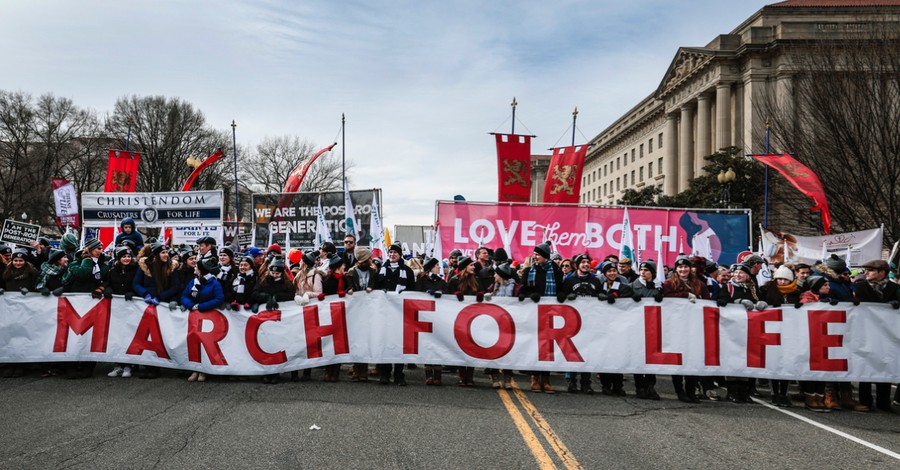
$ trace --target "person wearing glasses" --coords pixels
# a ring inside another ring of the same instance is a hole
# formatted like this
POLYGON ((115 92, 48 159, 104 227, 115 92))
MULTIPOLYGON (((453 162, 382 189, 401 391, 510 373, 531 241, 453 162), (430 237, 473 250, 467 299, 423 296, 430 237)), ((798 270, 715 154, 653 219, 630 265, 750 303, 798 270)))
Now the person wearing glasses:
POLYGON ((560 267, 563 274, 563 278, 564 280, 573 275, 577 266, 573 267, 573 263, 572 259, 568 258, 564 258, 560 263, 560 267))
POLYGON ((352 234, 346 234, 343 241, 343 253, 340 253, 344 263, 345 270, 349 271, 356 263, 355 251, 356 247, 356 237, 352 234))

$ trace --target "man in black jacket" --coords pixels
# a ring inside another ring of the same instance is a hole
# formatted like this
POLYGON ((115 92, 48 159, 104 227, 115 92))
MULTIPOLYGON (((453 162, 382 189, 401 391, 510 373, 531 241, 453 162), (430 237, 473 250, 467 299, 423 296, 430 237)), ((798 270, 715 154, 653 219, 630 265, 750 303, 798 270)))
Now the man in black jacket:
MULTIPOLYGON (((889 266, 887 262, 879 259, 867 262, 862 266, 865 270, 865 279, 855 282, 856 297, 862 302, 888 303, 895 309, 900 308, 900 285, 892 282, 888 279, 889 266)), ((875 400, 873 400, 872 383, 868 382, 860 382, 858 394, 860 403, 871 408, 873 404, 880 410, 891 412, 891 383, 875 383, 875 400)))
MULTIPOLYGON (((523 285, 520 291, 519 300, 523 301, 527 296, 537 303, 543 295, 555 297, 560 301, 566 298, 562 295, 563 283, 563 277, 561 269, 550 260, 551 252, 550 244, 544 243, 534 247, 534 264, 523 271, 522 280, 523 285)), ((536 372, 531 374, 531 390, 535 392, 556 393, 549 381, 550 372, 536 372)))
MULTIPOLYGON (((415 290, 415 276, 411 268, 407 267, 402 258, 402 247, 395 242, 388 250, 388 259, 381 267, 375 282, 376 289, 399 293, 415 290)), ((394 383, 400 386, 407 386, 403 371, 404 364, 393 364, 393 371, 394 383)), ((379 364, 380 384, 389 384, 392 373, 392 364, 379 364)))

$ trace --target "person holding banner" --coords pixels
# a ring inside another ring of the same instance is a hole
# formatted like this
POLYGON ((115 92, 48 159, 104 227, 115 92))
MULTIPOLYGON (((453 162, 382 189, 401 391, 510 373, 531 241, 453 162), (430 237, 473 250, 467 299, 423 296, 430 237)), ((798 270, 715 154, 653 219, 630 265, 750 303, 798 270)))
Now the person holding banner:
MULTIPOLYGON (((278 302, 288 301, 294 298, 295 290, 293 285, 286 275, 286 268, 283 258, 279 256, 275 256, 269 264, 265 275, 261 277, 252 296, 254 304, 251 308, 253 313, 257 313, 259 308, 259 304, 265 304, 265 309, 269 311, 273 311, 278 309, 278 302)), ((279 374, 271 374, 263 376, 262 383, 271 384, 278 384, 279 374)))
MULTIPOLYGON (((653 298, 655 302, 660 303, 663 299, 663 295, 662 286, 656 285, 657 270, 657 266, 654 260, 647 260, 639 264, 639 278, 632 283, 633 300, 639 302, 644 298, 653 298)), ((634 374, 634 378, 636 390, 636 397, 640 399, 660 400, 660 396, 655 389, 656 379, 656 375, 652 374, 634 374)))
MULTIPOLYGON (((329 273, 324 279, 322 283, 322 291, 324 295, 337 295, 342 298, 345 296, 352 286, 346 279, 345 272, 344 259, 340 256, 336 254, 329 259, 329 273)), ((341 364, 326 365, 325 367, 323 382, 339 382, 341 364)))
MULTIPOLYGON (((533 264, 523 270, 521 277, 523 285, 519 293, 519 301, 523 301, 526 297, 537 303, 542 296, 556 297, 558 301, 566 298, 560 295, 563 285, 563 277, 561 269, 550 260, 551 248, 549 244, 545 242, 536 246, 533 251, 533 264)), ((550 382, 550 373, 545 371, 531 373, 531 391, 535 392, 556 393, 550 382)))
POLYGON ((134 294, 133 287, 133 281, 138 269, 133 256, 128 247, 124 246, 115 247, 114 254, 115 261, 109 271, 106 281, 104 293, 104 298, 110 298, 114 295, 124 295, 126 301, 132 300, 134 294))
MULTIPOLYGON (((575 269, 569 276, 564 278, 562 292, 568 300, 574 300, 578 297, 584 297, 597 298, 603 288, 602 281, 591 273, 591 258, 587 253, 576 255, 574 259, 567 262, 565 258, 562 262, 562 267, 567 263, 574 264, 575 269)), ((591 372, 580 372, 580 390, 579 386, 579 372, 567 372, 568 385, 567 390, 570 394, 580 392, 593 395, 594 391, 591 386, 591 372)))
MULTIPOLYGON (((867 302, 888 303, 895 309, 900 308, 900 285, 889 281, 888 274, 890 267, 886 261, 878 259, 867 262, 862 266, 865 270, 865 279, 856 282, 855 290, 860 301, 867 302)), ((874 404, 876 408, 882 411, 891 412, 891 383, 874 383, 875 393, 874 401, 872 392, 873 384, 869 382, 860 382, 858 391, 860 403, 870 407, 874 404)))
MULTIPOLYGON (((349 284, 350 291, 368 293, 372 292, 372 287, 376 284, 377 272, 372 266, 372 251, 363 247, 356 247, 354 251, 354 258, 356 261, 352 267, 348 270, 345 278, 349 284)), ((368 381, 369 373, 367 363, 354 363, 352 367, 351 376, 351 381, 355 382, 368 381)), ((310 266, 314 268, 315 259, 314 252, 310 252, 308 260, 310 266)))
POLYGON ((238 265, 238 272, 232 283, 232 289, 234 293, 234 298, 229 306, 234 311, 238 311, 242 305, 247 312, 251 309, 251 296, 256 286, 257 276, 255 271, 254 262, 252 257, 246 256, 241 259, 238 265))
MULTIPOLYGON (((375 281, 375 288, 389 292, 395 292, 399 294, 405 291, 415 291, 415 277, 412 271, 404 262, 402 258, 402 248, 400 244, 392 243, 388 250, 388 259, 382 266, 375 281)), ((393 368, 394 383, 400 386, 407 386, 403 370, 404 364, 379 364, 380 383, 384 385, 389 384, 393 368)), ((325 248, 323 245, 323 253, 325 248)))
POLYGON ((86 241, 85 246, 82 252, 80 261, 70 265, 69 270, 71 277, 71 283, 67 287, 67 291, 72 292, 79 292, 90 293, 94 299, 98 299, 102 297, 105 287, 105 283, 110 267, 103 252, 103 243, 96 239, 91 239, 86 241))
MULTIPOLYGON (((800 308, 800 293, 797 286, 798 282, 792 270, 787 265, 782 265, 775 270, 772 281, 769 281, 763 288, 763 292, 766 303, 775 307, 780 307, 785 304, 792 305, 796 308, 800 308)), ((771 379, 772 391, 772 403, 777 406, 782 407, 791 407, 791 402, 787 394, 789 382, 788 380, 783 380, 771 379)))
MULTIPOLYGON (((466 256, 464 256, 458 259, 458 275, 453 277, 448 284, 448 288, 455 294, 458 300, 463 301, 465 295, 483 296, 483 294, 477 272, 480 267, 479 263, 466 256)), ((474 375, 475 367, 459 367, 459 376, 458 385, 464 387, 474 387, 474 375)))
POLYGON ((235 294, 233 288, 234 281, 237 276, 237 267, 234 260, 234 250, 230 247, 223 247, 218 254, 218 273, 216 277, 222 288, 225 298, 225 303, 230 304, 235 300, 235 294))
MULTIPOLYGON (((155 305, 162 303, 169 303, 170 308, 181 296, 181 279, 177 263, 171 260, 164 244, 159 242, 144 246, 139 255, 138 267, 133 280, 133 291, 148 304, 155 305)), ((161 375, 158 367, 145 366, 141 371, 139 378, 146 379, 155 379, 161 375)))
MULTIPOLYGON (((2 274, 2 284, 6 290, 12 292, 17 291, 24 295, 31 291, 35 284, 37 277, 37 269, 27 262, 28 254, 27 250, 23 249, 18 249, 12 252, 10 264, 5 269, 2 274)), ((4 289, 0 289, 1 295, 4 289)))
POLYGON ((192 280, 197 264, 197 252, 187 246, 186 248, 179 252, 179 277, 182 281, 178 292, 183 292, 187 285, 192 280))
MULTIPOLYGON (((708 300, 710 296, 706 285, 692 273, 692 261, 682 252, 677 258, 674 265, 674 271, 663 284, 663 297, 683 298, 693 303, 700 299, 708 300)), ((672 379, 676 394, 680 401, 688 403, 698 403, 699 401, 696 395, 696 391, 699 380, 697 376, 687 376, 673 375, 672 379)))
POLYGON ((34 289, 39 292, 44 296, 48 296, 52 293, 56 296, 62 295, 68 269, 69 259, 64 251, 60 250, 53 250, 48 256, 48 260, 41 265, 41 270, 37 277, 34 289))
MULTIPOLYGON (((618 298, 632 298, 633 292, 628 279, 619 274, 618 266, 622 265, 620 260, 617 264, 610 260, 602 262, 599 268, 598 273, 600 277, 600 288, 597 298, 610 304, 614 304, 618 298)), ((624 375, 616 373, 600 373, 599 377, 601 384, 601 391, 604 395, 615 396, 627 396, 623 387, 624 381, 624 375)), ((631 261, 626 257, 621 258, 630 269, 631 261)))
MULTIPOLYGON (((213 258, 209 257, 198 262, 195 271, 195 276, 187 285, 181 296, 181 305, 187 310, 204 312, 220 308, 224 302, 224 295, 221 285, 216 276, 219 272, 218 262, 213 258)), ((206 382, 207 374, 200 372, 194 372, 187 378, 188 382, 206 382)))

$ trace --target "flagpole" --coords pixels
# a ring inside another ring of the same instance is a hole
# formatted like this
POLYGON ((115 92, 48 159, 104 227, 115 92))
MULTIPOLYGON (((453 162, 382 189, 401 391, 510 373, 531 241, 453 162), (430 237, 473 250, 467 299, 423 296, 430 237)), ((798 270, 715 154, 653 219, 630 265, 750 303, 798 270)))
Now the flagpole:
POLYGON ((239 212, 239 193, 237 171, 237 162, 236 139, 236 124, 233 119, 231 126, 233 131, 233 149, 234 171, 235 193, 235 215, 236 213, 235 221, 240 221, 239 212))
POLYGON ((577 106, 576 106, 572 114, 573 118, 572 141, 571 145, 573 146, 575 145, 576 123, 578 113, 577 106))
MULTIPOLYGON (((764 205, 764 220, 763 225, 766 229, 768 226, 768 215, 769 193, 769 166, 765 165, 764 205)), ((767 156, 770 152, 770 123, 767 117, 766 124, 766 129, 765 152, 767 156)))
POLYGON ((131 130, 133 123, 133 118, 129 116, 127 120, 128 126, 127 136, 125 150, 129 152, 131 134, 131 130))
POLYGON ((517 104, 515 97, 514 96, 511 104, 512 110, 512 119, 511 134, 515 134, 515 116, 517 104))
POLYGON ((345 115, 346 114, 342 113, 342 122, 341 120, 342 125, 341 129, 342 143, 341 142, 342 150, 342 177, 343 187, 346 192, 347 188, 345 169, 345 148, 346 150, 345 141, 345 115))

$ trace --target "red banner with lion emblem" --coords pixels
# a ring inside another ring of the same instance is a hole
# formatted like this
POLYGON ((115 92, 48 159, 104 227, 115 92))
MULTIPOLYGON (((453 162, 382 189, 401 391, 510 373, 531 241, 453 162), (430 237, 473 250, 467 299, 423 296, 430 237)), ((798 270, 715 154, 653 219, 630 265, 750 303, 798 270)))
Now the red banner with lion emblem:
POLYGON ((796 160, 790 154, 753 155, 754 158, 779 172, 794 186, 805 195, 814 200, 815 206, 809 209, 813 211, 820 210, 822 214, 823 229, 825 234, 830 234, 831 218, 826 196, 821 182, 816 174, 808 167, 796 160))
POLYGON ((109 150, 109 161, 104 192, 134 192, 136 188, 136 181, 138 174, 138 169, 140 158, 140 154, 136 152, 131 152, 119 150, 109 150))
POLYGON ((495 134, 498 160, 498 202, 530 202, 531 181, 530 177, 531 169, 530 161, 531 155, 530 142, 531 136, 511 134, 495 134))
POLYGON ((583 168, 588 146, 584 145, 557 148, 553 149, 553 155, 548 170, 544 188, 543 203, 579 203, 580 197, 580 188, 583 168))

